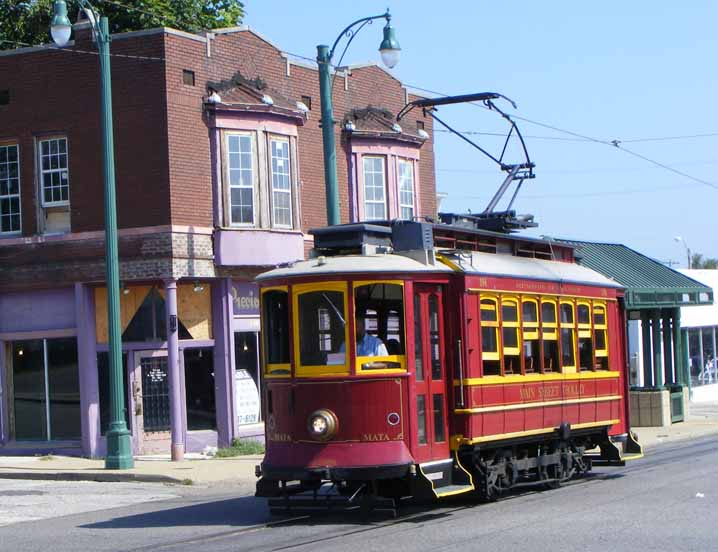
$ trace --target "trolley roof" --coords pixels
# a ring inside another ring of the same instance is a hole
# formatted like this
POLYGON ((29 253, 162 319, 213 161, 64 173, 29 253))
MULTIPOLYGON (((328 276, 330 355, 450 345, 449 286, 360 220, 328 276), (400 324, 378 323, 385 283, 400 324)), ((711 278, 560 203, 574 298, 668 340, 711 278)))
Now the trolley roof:
POLYGON ((463 252, 435 250, 437 254, 446 256, 453 268, 439 260, 432 264, 426 264, 404 255, 393 254, 352 255, 319 257, 306 261, 302 261, 266 272, 257 277, 258 281, 298 277, 366 273, 445 273, 460 272, 471 274, 499 277, 507 277, 579 284, 613 288, 623 288, 620 284, 588 268, 572 263, 479 252, 463 252))
POLYGON ((450 255, 450 260, 462 271, 466 273, 489 276, 508 277, 588 285, 613 288, 624 288, 621 284, 589 268, 573 263, 515 256, 504 254, 495 254, 472 251, 450 255))
POLYGON ((314 276, 375 272, 388 273, 398 272, 421 273, 449 273, 453 270, 445 265, 438 262, 433 265, 423 263, 402 255, 386 254, 330 256, 313 258, 307 261, 300 261, 286 267, 281 267, 264 273, 255 278, 259 281, 270 279, 304 276, 314 276))

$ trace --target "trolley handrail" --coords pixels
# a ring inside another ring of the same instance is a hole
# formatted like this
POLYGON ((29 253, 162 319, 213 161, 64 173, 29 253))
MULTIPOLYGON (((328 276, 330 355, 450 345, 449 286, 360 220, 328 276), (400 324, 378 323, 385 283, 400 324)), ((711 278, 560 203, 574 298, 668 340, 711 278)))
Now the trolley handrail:
POLYGON ((462 351, 462 343, 461 339, 457 339, 457 356, 459 375, 459 398, 457 402, 457 406, 462 407, 464 406, 464 381, 463 374, 462 351))

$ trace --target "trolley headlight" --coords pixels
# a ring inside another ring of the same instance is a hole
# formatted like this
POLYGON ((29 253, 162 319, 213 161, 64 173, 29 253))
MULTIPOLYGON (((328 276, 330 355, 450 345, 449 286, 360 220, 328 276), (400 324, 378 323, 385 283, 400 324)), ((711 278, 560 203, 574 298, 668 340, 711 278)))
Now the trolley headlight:
POLYGON ((309 434, 313 439, 320 440, 328 440, 335 436, 338 428, 338 422, 335 414, 331 411, 327 409, 321 409, 312 413, 308 418, 307 425, 309 434))

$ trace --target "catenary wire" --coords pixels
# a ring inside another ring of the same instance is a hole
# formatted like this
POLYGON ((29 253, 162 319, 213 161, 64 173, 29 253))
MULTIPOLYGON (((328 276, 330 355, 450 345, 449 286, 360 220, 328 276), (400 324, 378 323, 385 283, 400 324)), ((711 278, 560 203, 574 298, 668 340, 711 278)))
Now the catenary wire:
MULTIPOLYGON (((713 183, 694 176, 674 168, 670 166, 628 149, 622 146, 620 140, 604 140, 548 124, 533 120, 528 118, 513 114, 511 117, 516 119, 561 133, 570 135, 576 138, 580 138, 584 140, 612 147, 673 173, 693 181, 718 190, 718 184, 713 183)), ((407 87, 441 96, 446 96, 443 93, 407 84, 407 87)), ((490 109, 486 106, 475 102, 468 102, 472 105, 485 109, 490 109)))
MULTIPOLYGON (((13 40, 0 39, 0 42, 14 45, 20 47, 29 47, 38 48, 43 47, 47 49, 71 53, 92 55, 99 56, 99 52, 97 51, 84 50, 71 47, 60 47, 53 44, 31 44, 13 40)), ((165 61, 165 58, 114 53, 110 53, 110 57, 132 59, 142 61, 165 61)))

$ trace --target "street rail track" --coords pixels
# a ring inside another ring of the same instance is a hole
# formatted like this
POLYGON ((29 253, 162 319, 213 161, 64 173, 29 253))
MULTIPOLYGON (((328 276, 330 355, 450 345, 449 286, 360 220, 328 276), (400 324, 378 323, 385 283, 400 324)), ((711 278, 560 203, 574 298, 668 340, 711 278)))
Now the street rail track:
MULTIPOLYGON (((212 534, 132 549, 133 552, 179 548, 188 545, 209 543, 268 530, 302 523, 306 524, 343 525, 350 523, 354 526, 329 534, 319 534, 312 538, 305 538, 291 544, 281 543, 266 549, 275 552, 308 548, 343 538, 369 533, 390 527, 397 527, 407 523, 449 521, 455 515, 480 507, 491 507, 491 503, 484 503, 457 497, 441 505, 409 504, 400 509, 401 514, 396 518, 360 520, 358 510, 326 511, 314 511, 310 513, 272 520, 264 523, 233 530, 219 531, 212 534)), ((629 463, 618 471, 604 472, 592 472, 580 478, 564 483, 563 488, 594 485, 623 476, 631 472, 655 470, 677 461, 685 461, 687 444, 690 448, 690 456, 697 461, 704 455, 713 453, 717 445, 714 436, 689 443, 664 444, 652 449, 648 457, 640 461, 629 463)), ((534 495, 538 498, 550 490, 538 490, 542 487, 538 484, 533 488, 529 487, 517 489, 500 498, 499 504, 534 495)), ((373 515, 375 519, 380 515, 373 515)))

